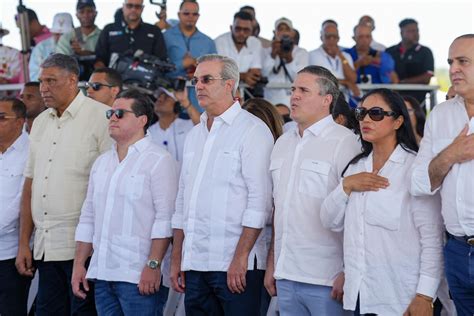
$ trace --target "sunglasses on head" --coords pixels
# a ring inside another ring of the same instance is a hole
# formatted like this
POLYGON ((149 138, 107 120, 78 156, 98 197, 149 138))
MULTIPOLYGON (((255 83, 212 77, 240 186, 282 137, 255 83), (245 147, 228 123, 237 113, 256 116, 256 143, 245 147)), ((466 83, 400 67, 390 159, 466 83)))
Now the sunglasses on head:
POLYGON ((139 4, 125 3, 125 7, 128 9, 133 9, 133 8, 137 10, 139 10, 143 8, 143 5, 139 4))
POLYGON ((112 110, 114 109, 110 109, 105 112, 106 116, 107 119, 111 119, 111 118, 115 113, 116 118, 119 119, 123 118, 126 112, 127 113, 131 113, 135 114, 133 111, 129 110, 122 109, 118 109, 112 110))
POLYGON ((205 75, 199 78, 195 77, 194 76, 191 80, 191 84, 194 86, 199 82, 206 85, 210 83, 211 81, 216 80, 226 80, 226 79, 219 77, 220 78, 215 78, 210 75, 205 75))
POLYGON ((6 115, 8 114, 4 112, 0 112, 0 121, 1 121, 9 119, 15 119, 19 117, 12 115, 6 115))
POLYGON ((91 88, 95 91, 99 91, 103 86, 111 88, 112 87, 114 86, 107 84, 106 84, 95 82, 86 82, 85 87, 87 89, 91 88))
POLYGON ((383 120, 385 116, 395 116, 396 114, 395 112, 391 111, 384 111, 384 109, 380 107, 373 107, 369 109, 367 109, 363 107, 357 107, 355 110, 355 118, 360 121, 363 121, 366 115, 368 114, 372 121, 379 121, 383 120))
POLYGON ((191 16, 195 17, 199 16, 199 13, 197 12, 192 12, 184 11, 179 13, 183 14, 185 16, 193 15, 191 16))

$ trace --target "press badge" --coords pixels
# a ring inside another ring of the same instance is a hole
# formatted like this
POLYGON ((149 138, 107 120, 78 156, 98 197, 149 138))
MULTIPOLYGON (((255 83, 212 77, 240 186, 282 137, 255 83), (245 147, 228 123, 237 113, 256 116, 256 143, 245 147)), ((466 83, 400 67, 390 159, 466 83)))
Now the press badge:
POLYGON ((109 36, 118 36, 123 35, 123 31, 110 31, 109 34, 109 36))

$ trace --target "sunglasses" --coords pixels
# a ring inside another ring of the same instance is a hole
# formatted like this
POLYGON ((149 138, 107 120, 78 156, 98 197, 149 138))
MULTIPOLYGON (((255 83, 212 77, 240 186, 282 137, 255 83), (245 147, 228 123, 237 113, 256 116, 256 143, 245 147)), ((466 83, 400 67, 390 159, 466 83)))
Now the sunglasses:
POLYGON ((206 85, 210 83, 211 81, 216 80, 227 80, 224 78, 214 78, 210 75, 206 75, 199 78, 195 77, 194 76, 191 80, 191 84, 194 86, 199 82, 206 85))
POLYGON ((106 116, 106 118, 110 120, 113 115, 115 114, 116 118, 119 119, 123 118, 126 112, 127 113, 131 113, 135 114, 133 111, 129 110, 122 109, 118 109, 112 110, 114 109, 110 109, 105 112, 106 116))
POLYGON ((8 114, 4 112, 0 112, 0 121, 3 121, 9 119, 15 119, 19 117, 12 115, 6 115, 8 114))
POLYGON ((183 14, 182 15, 186 16, 193 15, 191 16, 195 17, 199 16, 199 13, 197 12, 192 12, 184 11, 179 13, 183 14))
POLYGON ((383 108, 379 107, 373 107, 369 109, 369 110, 363 107, 357 107, 355 110, 355 118, 359 121, 363 121, 366 115, 368 114, 371 120, 375 121, 379 121, 383 120, 385 116, 396 116, 396 113, 392 111, 384 111, 383 108))
POLYGON ((85 88, 87 89, 91 88, 95 91, 99 91, 103 86, 111 88, 112 87, 114 86, 106 84, 95 82, 86 82, 85 84, 85 88))
POLYGON ((125 3, 125 7, 128 9, 132 9, 141 10, 144 6, 140 4, 125 3))

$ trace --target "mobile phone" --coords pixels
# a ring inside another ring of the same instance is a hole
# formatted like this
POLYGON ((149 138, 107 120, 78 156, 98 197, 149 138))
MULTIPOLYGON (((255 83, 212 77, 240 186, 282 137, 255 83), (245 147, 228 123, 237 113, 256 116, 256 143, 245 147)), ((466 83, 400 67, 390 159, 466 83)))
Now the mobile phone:
POLYGON ((184 79, 176 79, 174 89, 176 91, 183 91, 185 88, 186 84, 186 80, 184 79))

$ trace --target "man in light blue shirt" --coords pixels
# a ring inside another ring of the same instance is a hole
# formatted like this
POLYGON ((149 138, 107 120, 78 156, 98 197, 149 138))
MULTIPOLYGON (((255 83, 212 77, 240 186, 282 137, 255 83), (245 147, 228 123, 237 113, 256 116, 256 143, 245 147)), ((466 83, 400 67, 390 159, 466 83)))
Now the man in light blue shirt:
MULTIPOLYGON (((216 47, 212 39, 198 30, 196 24, 199 18, 199 7, 198 3, 194 1, 184 0, 181 4, 178 14, 179 20, 179 24, 171 28, 164 33, 164 37, 167 49, 168 55, 172 63, 176 65, 176 69, 167 75, 173 79, 178 77, 182 77, 187 79, 191 79, 194 73, 196 66, 196 59, 203 55, 217 53, 216 47)), ((195 94, 194 88, 190 87, 188 91, 189 98, 193 105, 201 112, 203 112, 198 103, 195 94)))

